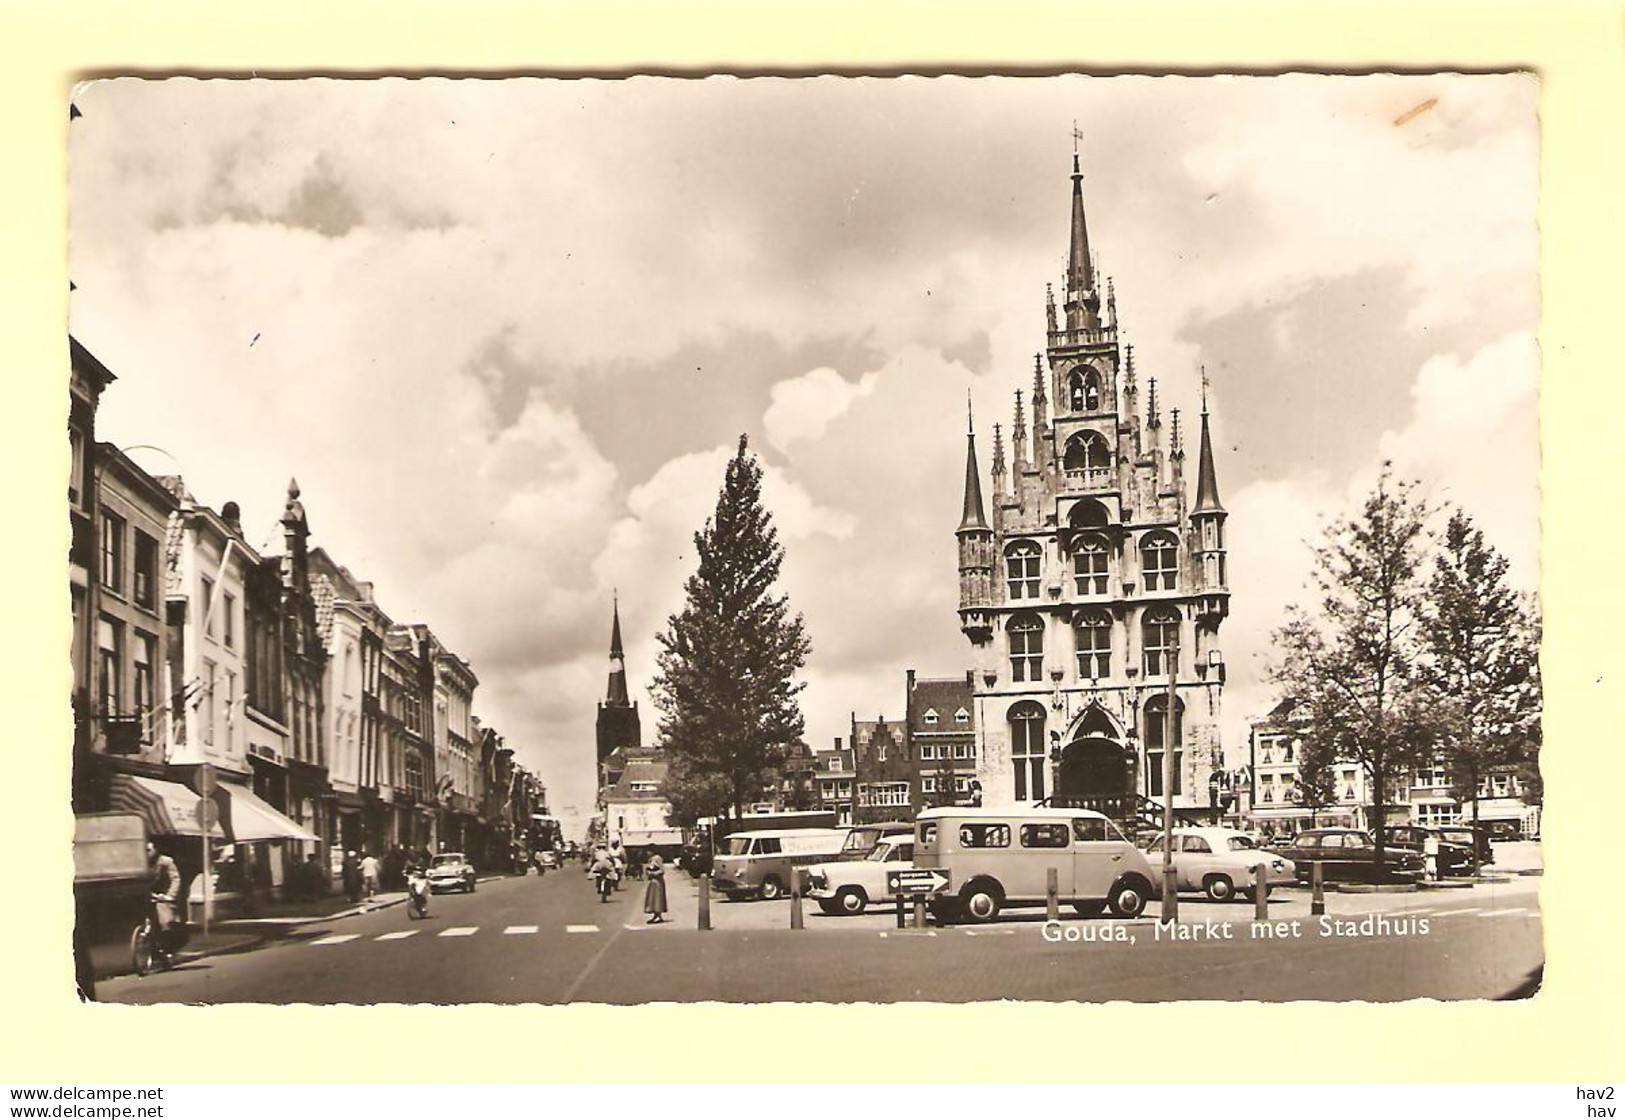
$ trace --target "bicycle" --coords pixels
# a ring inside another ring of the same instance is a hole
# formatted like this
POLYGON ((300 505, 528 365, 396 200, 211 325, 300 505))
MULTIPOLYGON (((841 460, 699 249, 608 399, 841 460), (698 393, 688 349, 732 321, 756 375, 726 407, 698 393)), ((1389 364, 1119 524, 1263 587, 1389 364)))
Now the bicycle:
POLYGON ((168 970, 174 966, 174 949, 164 944, 166 931, 158 925, 153 910, 150 906, 148 912, 132 932, 130 942, 132 966, 138 976, 145 976, 156 970, 168 970))

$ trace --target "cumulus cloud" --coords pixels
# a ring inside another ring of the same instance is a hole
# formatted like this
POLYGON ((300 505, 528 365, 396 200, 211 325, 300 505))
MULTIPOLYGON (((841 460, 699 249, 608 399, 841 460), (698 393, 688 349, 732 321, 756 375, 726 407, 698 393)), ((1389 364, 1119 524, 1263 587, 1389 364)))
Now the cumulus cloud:
POLYGON ((762 421, 769 442, 781 452, 787 451, 793 442, 817 440, 833 421, 849 409, 854 400, 873 392, 875 381, 873 373, 850 383, 832 368, 820 367, 795 378, 776 383, 771 390, 771 403, 762 421))

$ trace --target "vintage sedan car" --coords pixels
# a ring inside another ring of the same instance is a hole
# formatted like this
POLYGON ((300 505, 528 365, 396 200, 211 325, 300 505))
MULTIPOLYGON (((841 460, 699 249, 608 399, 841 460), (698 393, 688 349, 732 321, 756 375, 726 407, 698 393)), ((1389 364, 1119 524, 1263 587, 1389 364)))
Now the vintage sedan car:
POLYGON ((1442 876, 1471 875, 1473 856, 1471 831, 1467 831, 1465 841, 1459 836, 1449 836, 1443 828, 1423 825, 1402 825, 1383 828, 1382 835, 1386 847, 1401 848, 1423 855, 1425 862, 1430 840, 1437 845, 1438 873, 1442 876))
POLYGON ((1378 883, 1415 882, 1425 875, 1425 865, 1421 854, 1401 848, 1385 847, 1383 864, 1379 870, 1376 861, 1376 848, 1371 836, 1362 830, 1338 827, 1309 829, 1299 834, 1292 843, 1276 850, 1294 862, 1296 874, 1300 882, 1310 882, 1312 862, 1321 862, 1324 881, 1378 883))
MULTIPOLYGON (((1240 893, 1251 898, 1259 866, 1265 868, 1266 892, 1275 886, 1296 883, 1295 867, 1291 860, 1274 852, 1261 849, 1250 835, 1238 830, 1220 827, 1191 827, 1174 829, 1172 853, 1177 889, 1181 891, 1200 891, 1216 902, 1230 901, 1240 893)), ((1162 862, 1164 837, 1158 834, 1147 847, 1147 857, 1154 870, 1159 870, 1162 862)))
POLYGON ((861 915, 872 901, 886 901, 886 874, 912 867, 914 840, 911 832, 882 837, 864 859, 834 861, 796 870, 805 875, 808 896, 815 900, 823 912, 830 915, 861 915))
POLYGON ((1495 860, 1492 843, 1494 831, 1487 825, 1458 824, 1441 826, 1440 830, 1445 841, 1464 847, 1470 846, 1476 849, 1477 861, 1480 866, 1493 864, 1495 860))
POLYGON ((445 852, 434 856, 427 871, 427 877, 432 891, 459 890, 473 893, 476 888, 476 871, 463 853, 445 852))

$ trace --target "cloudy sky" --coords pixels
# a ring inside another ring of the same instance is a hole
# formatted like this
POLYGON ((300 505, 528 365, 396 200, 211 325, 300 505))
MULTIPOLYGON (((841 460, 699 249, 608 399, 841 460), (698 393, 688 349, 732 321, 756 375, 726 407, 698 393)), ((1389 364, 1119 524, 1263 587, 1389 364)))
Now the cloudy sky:
POLYGON ((156 473, 181 468, 203 502, 239 501, 250 537, 271 538, 289 475, 299 477, 315 540, 367 580, 396 620, 426 620, 481 676, 475 707, 551 784, 556 807, 591 806, 593 703, 604 691, 611 591, 619 587, 633 684, 655 729, 644 686, 734 441, 747 432, 767 469, 767 494, 788 551, 783 584, 807 620, 814 648, 804 705, 814 746, 844 734, 851 715, 901 714, 904 669, 956 676, 969 662, 957 625, 954 535, 961 497, 967 389, 984 432, 1004 419, 1043 342, 1043 290, 1065 263, 1072 122, 1081 130, 1090 232, 1143 376, 1158 375, 1164 401, 1194 412, 1201 363, 1210 371, 1220 488, 1230 512, 1234 612, 1222 637, 1231 671, 1225 735, 1234 744, 1271 701, 1256 659, 1307 570, 1305 540, 1366 487, 1384 456, 1478 518, 1532 589, 1538 564, 1536 82, 1525 77, 499 81, 103 82, 79 90, 71 153, 72 330, 119 375, 101 406, 101 438, 166 449, 137 456, 156 473))

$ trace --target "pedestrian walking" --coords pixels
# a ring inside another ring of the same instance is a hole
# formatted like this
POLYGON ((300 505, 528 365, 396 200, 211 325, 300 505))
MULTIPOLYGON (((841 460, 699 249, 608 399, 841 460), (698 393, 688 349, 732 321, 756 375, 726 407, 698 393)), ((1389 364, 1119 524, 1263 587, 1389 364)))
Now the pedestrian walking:
POLYGON ((644 870, 647 881, 645 892, 644 911, 650 915, 649 924, 661 923, 668 908, 664 871, 664 867, 660 856, 656 853, 651 856, 644 870))
POLYGON ((380 886, 382 871, 381 863, 377 858, 368 852, 364 852, 360 865, 363 887, 366 897, 370 900, 374 898, 378 892, 380 886))
POLYGON ((360 864, 354 850, 347 850, 341 864, 341 878, 343 887, 350 902, 359 902, 362 886, 362 880, 360 864))

